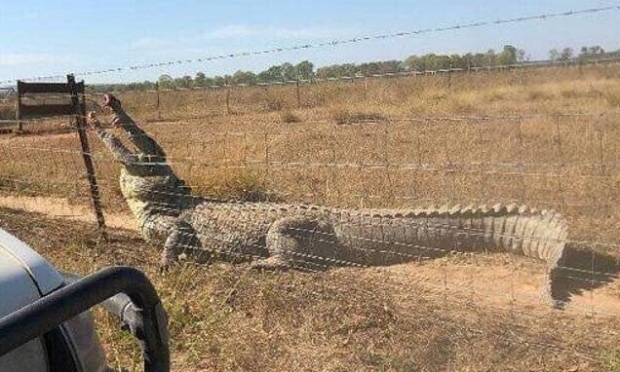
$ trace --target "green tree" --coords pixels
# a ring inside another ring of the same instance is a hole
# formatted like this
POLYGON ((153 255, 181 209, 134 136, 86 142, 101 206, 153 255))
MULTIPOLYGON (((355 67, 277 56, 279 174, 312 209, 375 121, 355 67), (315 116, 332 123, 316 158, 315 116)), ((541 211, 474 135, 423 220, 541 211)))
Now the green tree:
POLYGON ((348 64, 344 64, 340 65, 339 72, 341 77, 353 77, 357 75, 357 71, 358 69, 356 65, 351 63, 346 63, 348 64))
POLYGON ((327 66, 319 68, 316 73, 317 78, 322 79, 333 78, 338 77, 338 66, 336 65, 330 65, 332 66, 327 66))
POLYGON ((194 78, 193 85, 196 87, 205 87, 206 85, 206 76, 205 74, 201 72, 197 72, 194 78))
POLYGON ((568 62, 569 61, 573 58, 574 52, 572 48, 571 48, 568 47, 563 49, 560 55, 559 60, 564 62, 568 62))
POLYGON ((312 80, 314 76, 314 65, 310 62, 306 60, 305 61, 299 62, 295 67, 296 73, 299 78, 303 80, 312 80))
POLYGON ((224 77, 218 75, 213 78, 213 85, 216 86, 224 86, 226 85, 226 81, 224 77))
POLYGON ((605 54, 605 52, 603 48, 597 45, 589 48, 589 53, 593 55, 600 55, 605 54))
POLYGON ((364 76, 368 76, 381 73, 381 68, 380 63, 376 62, 371 62, 367 63, 363 63, 358 66, 358 68, 357 72, 362 75, 364 76))
POLYGON ((419 66, 420 70, 424 71, 429 70, 434 70, 438 69, 437 55, 430 53, 432 54, 427 54, 420 57, 419 60, 419 66))
POLYGON ((577 58, 581 61, 584 61, 593 59, 601 56, 605 54, 605 52, 603 48, 597 45, 597 46, 588 47, 584 46, 581 48, 580 53, 577 58))
POLYGON ((511 45, 505 45, 502 52, 497 56, 497 63, 500 65, 512 65, 517 63, 517 55, 518 51, 517 48, 511 45))
POLYGON ((203 87, 211 87, 216 85, 213 77, 206 77, 204 81, 204 83, 203 87))
POLYGON ((467 66, 464 57, 458 54, 452 54, 450 57, 450 68, 466 68, 467 66))
POLYGON ((485 54, 485 58, 484 65, 487 66, 495 66, 497 63, 497 56, 494 49, 489 49, 485 54))
POLYGON ((181 88, 188 89, 192 87, 193 80, 191 76, 187 75, 184 76, 180 78, 174 79, 174 84, 176 88, 181 88))
POLYGON ((233 74, 232 79, 232 84, 236 84, 255 85, 257 81, 257 75, 252 72, 248 71, 244 71, 238 70, 233 74))
POLYGON ((390 60, 388 61, 383 61, 377 62, 378 70, 378 74, 395 73, 401 71, 401 62, 396 60, 390 60))
POLYGON ((435 57, 435 65, 436 65, 435 69, 450 69, 452 66, 452 60, 450 56, 446 55, 439 55, 435 57))
POLYGON ((555 48, 549 51, 549 59, 552 61, 557 61, 560 59, 560 55, 561 55, 559 51, 555 48))
POLYGON ((421 70, 420 65, 420 59, 421 58, 416 55, 412 55, 405 59, 404 64, 406 69, 410 71, 417 71, 421 70))
POLYGON ((476 53, 473 58, 474 58, 474 64, 473 66, 477 67, 481 67, 486 66, 487 57, 486 54, 482 53, 476 53))
POLYGON ((279 78, 283 81, 292 81, 297 80, 297 76, 295 67, 291 64, 291 63, 287 62, 281 65, 281 78, 279 78))
POLYGON ((274 65, 276 66, 272 66, 266 70, 258 74, 258 81, 262 83, 267 83, 271 82, 282 81, 282 67, 279 65, 274 65))
POLYGON ((159 86, 163 89, 170 89, 174 87, 173 78, 169 75, 165 74, 159 76, 158 81, 159 86))

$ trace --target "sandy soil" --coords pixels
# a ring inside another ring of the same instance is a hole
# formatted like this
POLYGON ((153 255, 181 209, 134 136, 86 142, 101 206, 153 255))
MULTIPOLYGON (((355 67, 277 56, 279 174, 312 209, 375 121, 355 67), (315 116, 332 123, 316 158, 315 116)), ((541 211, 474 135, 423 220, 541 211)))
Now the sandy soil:
MULTIPOLYGON (((427 262, 421 265, 404 264, 382 269, 387 271, 396 291, 400 288, 407 288, 407 283, 416 283, 434 292, 443 293, 448 301, 470 302, 502 309, 508 309, 542 315, 552 310, 550 299, 543 293, 547 278, 543 264, 519 257, 511 257, 507 255, 484 255, 463 260, 441 259, 427 262)), ((607 285, 572 295, 565 309, 565 313, 607 318, 620 317, 620 280, 616 280, 607 285)))
MULTIPOLYGON (((13 196, 0 196, 0 207, 3 207, 38 213, 55 218, 63 218, 85 222, 96 223, 96 218, 91 206, 71 204, 67 198, 53 197, 35 197, 13 196)), ((135 219, 130 214, 123 214, 105 213, 106 225, 113 228, 120 228, 124 229, 137 230, 137 225, 135 219)))

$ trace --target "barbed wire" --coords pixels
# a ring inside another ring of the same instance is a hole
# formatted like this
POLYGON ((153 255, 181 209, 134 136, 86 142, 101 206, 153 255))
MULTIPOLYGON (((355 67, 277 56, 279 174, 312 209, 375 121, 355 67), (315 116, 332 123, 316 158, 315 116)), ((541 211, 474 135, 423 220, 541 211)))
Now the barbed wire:
MULTIPOLYGON (((606 6, 600 7, 551 13, 544 13, 535 15, 484 21, 423 29, 365 36, 345 39, 291 46, 287 46, 255 51, 236 52, 191 59, 181 59, 164 62, 122 66, 112 68, 79 72, 75 75, 82 76, 89 76, 165 67, 180 65, 202 63, 220 60, 279 53, 290 51, 296 51, 353 44, 375 40, 382 40, 459 30, 477 28, 495 25, 500 25, 565 17, 571 17, 579 15, 600 13, 620 10, 620 6, 606 6)), ((36 81, 53 80, 65 78, 66 74, 60 74, 19 79, 1 80, 0 84, 9 84, 14 83, 18 80, 29 81, 36 81)))
MULTIPOLYGON (((446 173, 472 172, 478 174, 495 171, 523 176, 527 174, 526 170, 532 168, 558 168, 557 176, 566 177, 572 169, 581 167, 597 169, 601 167, 614 171, 617 162, 603 159, 598 162, 577 161, 568 162, 564 152, 560 151, 559 155, 562 161, 545 162, 541 161, 528 162, 522 160, 502 162, 457 162, 453 161, 434 163, 424 162, 401 163, 385 158, 384 162, 371 163, 338 161, 326 162, 299 161, 283 162, 267 158, 255 161, 250 160, 239 166, 240 168, 263 167, 267 169, 288 169, 323 167, 350 169, 389 171, 398 170, 398 166, 406 170, 427 170, 433 172, 439 171, 446 173), (439 164, 443 169, 435 168, 439 164), (500 169, 490 169, 494 166, 500 169), (394 169, 390 168, 393 163, 394 169)), ((559 118, 568 117, 581 118, 585 117, 598 118, 619 113, 615 110, 610 112, 568 112, 556 114, 494 115, 481 115, 442 117, 405 117, 368 121, 370 123, 389 123, 394 120, 432 122, 432 119, 454 122, 486 122, 494 120, 519 121, 534 117, 548 117, 559 118)), ((615 272, 607 272, 583 269, 578 267, 562 266, 562 269, 574 275, 563 275, 564 278, 581 282, 585 285, 605 284, 609 281, 582 277, 578 275, 615 275, 615 272)), ((54 152, 72 155, 81 155, 85 153, 64 148, 58 148, 17 145, 7 141, 2 148, 9 150, 22 150, 33 153, 49 154, 54 152)), ((315 265, 310 267, 321 269, 322 262, 356 267, 357 263, 344 260, 333 261, 328 257, 303 254, 295 260, 302 265, 315 265), (312 260, 319 260, 318 264, 312 260)), ((436 247, 417 244, 407 247, 414 250, 447 254, 452 250, 436 247)), ((618 249, 618 245, 613 243, 579 240, 568 240, 567 242, 579 243, 589 247, 604 246, 609 248, 618 249)), ((181 165, 200 163, 201 158, 191 157, 173 157, 168 164, 181 165)), ((446 231, 446 226, 439 223, 427 222, 423 228, 441 234, 446 231)), ((488 232, 480 229, 469 228, 464 231, 464 235, 484 237, 488 232)), ((101 163, 112 164, 111 159, 100 152, 88 152, 101 163)), ((236 167, 225 158, 218 164, 199 164, 207 167, 212 166, 231 169, 236 167)), ((286 131, 274 132, 265 129, 254 133, 266 135, 277 135, 291 132, 286 131)), ((398 253, 379 248, 367 251, 376 254, 394 254, 398 253)), ((603 179, 611 179, 609 173, 592 175, 581 175, 587 178, 603 177, 603 179)), ((555 174, 547 169, 535 175, 546 178, 555 174)), ((553 142, 553 146, 561 150, 561 133, 557 131, 558 140, 553 142)), ((517 234, 506 234, 504 238, 523 239, 517 234)), ((360 195, 366 198, 386 198, 380 195, 360 195)), ((234 132, 219 131, 213 133, 227 136, 234 132)), ((110 184, 97 186, 102 190, 109 188, 110 184)), ((388 135, 383 130, 392 127, 387 125, 378 132, 388 135)), ((417 201, 414 196, 405 196, 408 200, 417 201)), ((370 240, 371 244, 381 244, 379 240, 370 240)), ((71 181, 66 184, 76 186, 78 181, 71 181)), ((404 253, 410 258, 421 255, 404 253)), ((563 199, 560 205, 569 206, 563 199)), ((234 203, 230 210, 232 214, 235 210, 234 203)), ((237 132, 242 136, 250 132, 237 132)), ((167 196, 181 196, 178 194, 168 194, 167 196)), ((361 235, 360 239, 367 239, 361 235)))

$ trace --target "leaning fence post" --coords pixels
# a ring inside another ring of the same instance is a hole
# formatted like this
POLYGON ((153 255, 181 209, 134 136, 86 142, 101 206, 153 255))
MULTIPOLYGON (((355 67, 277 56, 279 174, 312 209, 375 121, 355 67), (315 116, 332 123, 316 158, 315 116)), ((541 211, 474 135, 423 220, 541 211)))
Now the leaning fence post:
POLYGON ((98 225, 104 238, 108 238, 105 232, 105 221, 102 208, 101 201, 93 164, 92 157, 86 133, 86 121, 85 123, 86 112, 84 104, 80 100, 78 94, 83 94, 83 88, 80 93, 73 74, 67 75, 67 81, 70 91, 73 110, 76 115, 77 130, 80 141, 82 151, 82 155, 86 169, 93 205, 97 220, 98 225))

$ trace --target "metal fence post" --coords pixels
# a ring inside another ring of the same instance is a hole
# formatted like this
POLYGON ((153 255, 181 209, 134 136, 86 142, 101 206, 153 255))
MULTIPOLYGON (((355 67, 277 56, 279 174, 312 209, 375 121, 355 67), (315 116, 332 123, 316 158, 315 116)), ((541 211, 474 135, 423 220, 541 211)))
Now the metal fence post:
POLYGON ((300 86, 300 82, 299 77, 297 77, 296 84, 297 105, 297 108, 300 109, 301 109, 301 99, 300 86))
POLYGON ((158 118, 158 120, 162 120, 160 106, 160 89, 159 82, 156 82, 155 84, 156 96, 156 107, 158 118))

